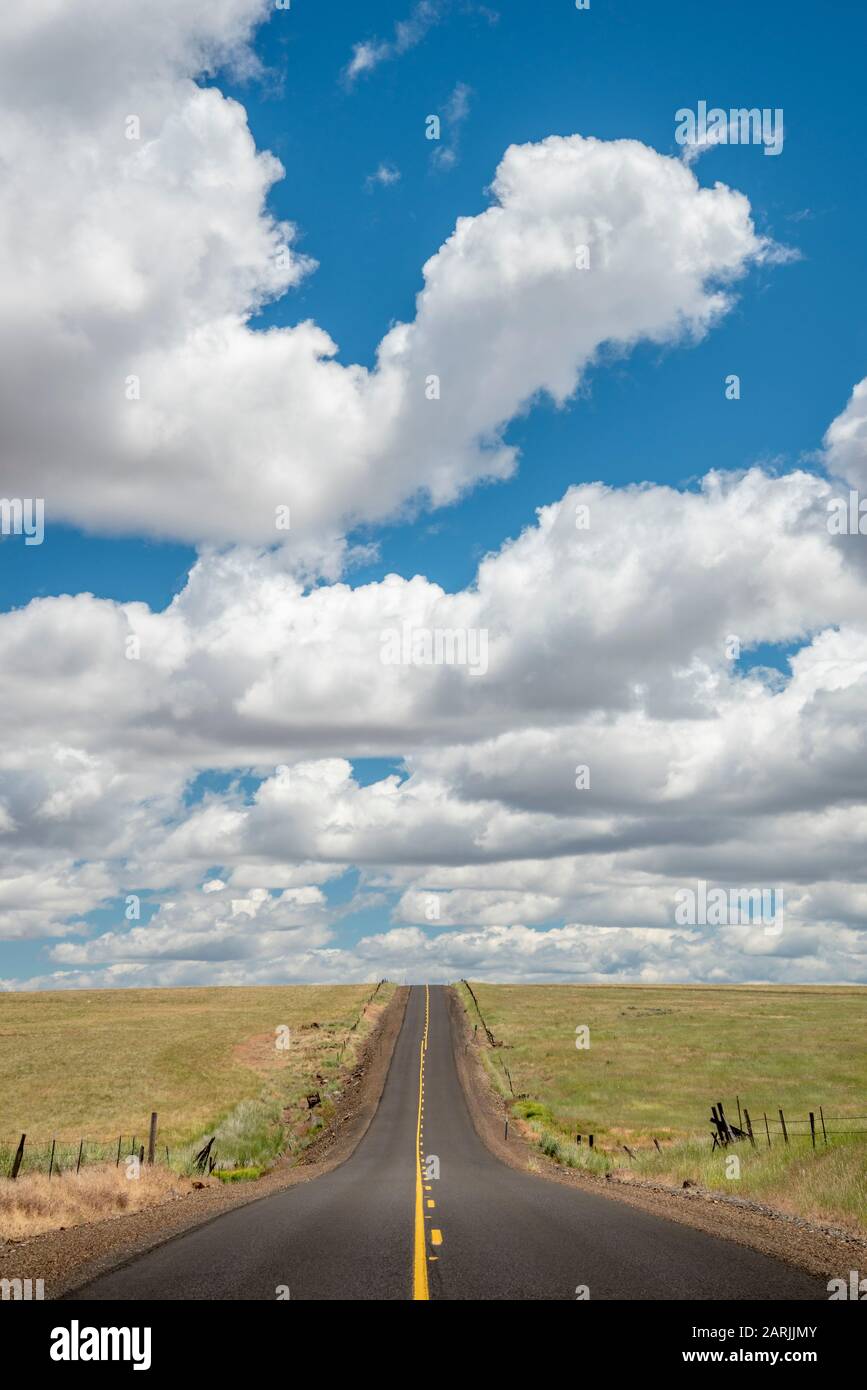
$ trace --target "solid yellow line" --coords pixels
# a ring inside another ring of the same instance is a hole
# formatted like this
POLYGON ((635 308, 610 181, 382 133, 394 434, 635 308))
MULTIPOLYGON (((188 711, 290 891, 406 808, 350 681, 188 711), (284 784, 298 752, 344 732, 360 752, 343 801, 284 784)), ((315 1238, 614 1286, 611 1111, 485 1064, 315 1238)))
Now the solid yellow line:
POLYGON ((427 1040, 428 1023, 427 1018, 428 991, 426 986, 426 1009, 425 1032, 420 1044, 419 1091, 416 1145, 416 1192, 415 1199, 413 1296, 414 1301, 429 1301, 429 1292, 426 1251, 421 1152, 422 1114, 424 1071, 424 1057, 427 1040))

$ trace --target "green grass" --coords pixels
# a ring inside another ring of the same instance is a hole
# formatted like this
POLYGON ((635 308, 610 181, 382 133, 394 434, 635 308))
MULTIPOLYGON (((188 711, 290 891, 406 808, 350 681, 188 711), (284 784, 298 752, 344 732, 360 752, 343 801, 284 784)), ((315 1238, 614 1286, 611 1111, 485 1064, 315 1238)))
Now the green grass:
MULTIPOLYGON (((22 1131, 28 1135, 24 1170, 46 1165, 50 1138, 60 1136, 64 1167, 74 1163, 80 1136, 89 1138, 91 1159, 99 1155, 98 1140, 114 1158, 118 1136, 124 1135, 123 1152, 146 1141, 150 1111, 159 1113, 158 1155, 163 1160, 168 1145, 172 1166, 187 1169, 195 1151, 216 1132, 217 1160, 222 1166, 265 1167, 284 1148, 286 1112, 297 1113, 307 1090, 318 1089, 324 1096, 316 1115, 328 1118, 341 1074, 368 1030, 367 1020, 350 1032, 374 986, 356 985, 10 993, 0 995, 0 1141, 13 1147, 22 1131), (290 1029, 285 1051, 274 1047, 279 1027, 290 1029)), ((375 1004, 386 1003, 395 987, 383 985, 375 1004)), ((288 1141, 299 1148, 310 1136, 304 1135, 288 1141)))
MULTIPOLYGON (((536 1135, 541 1149, 560 1163, 598 1173, 618 1166, 645 1177, 679 1185, 688 1180, 794 1212, 848 1225, 867 1224, 867 1122, 848 1117, 867 1116, 867 990, 858 987, 520 986, 472 984, 486 1023, 502 1047, 482 1051, 492 1082, 512 1104, 513 1113, 536 1135), (737 1120, 736 1096, 749 1109, 757 1147, 742 1142, 730 1150, 740 1161, 740 1177, 727 1177, 725 1155, 711 1149, 710 1105, 722 1099, 730 1122, 737 1120), (813 1151, 806 1117, 823 1106, 829 1130, 863 1129, 864 1137, 834 1136, 813 1151), (763 1115, 775 1120, 781 1107, 789 1123, 791 1143, 784 1145, 779 1125, 771 1126, 772 1147, 768 1150, 763 1115), (590 1028, 590 1048, 576 1049, 576 1027, 590 1028)), ((473 1024, 480 1019, 465 987, 457 987, 473 1024)))
POLYGON ((664 1154, 642 1153, 634 1169, 642 1176, 680 1185, 687 1179, 734 1196, 754 1199, 794 1214, 809 1214, 832 1223, 861 1226, 867 1223, 867 1135, 862 1141, 849 1138, 831 1139, 827 1146, 820 1142, 814 1152, 809 1140, 801 1140, 786 1147, 781 1143, 770 1148, 759 1143, 755 1151, 742 1143, 729 1150, 727 1156, 711 1150, 707 1140, 677 1144, 664 1154), (734 1154, 741 1160, 739 1177, 726 1176, 726 1158, 734 1154))
POLYGON ((263 1167, 240 1167, 226 1170, 219 1168, 215 1169, 215 1176, 225 1183, 244 1181, 255 1181, 267 1170, 263 1167))

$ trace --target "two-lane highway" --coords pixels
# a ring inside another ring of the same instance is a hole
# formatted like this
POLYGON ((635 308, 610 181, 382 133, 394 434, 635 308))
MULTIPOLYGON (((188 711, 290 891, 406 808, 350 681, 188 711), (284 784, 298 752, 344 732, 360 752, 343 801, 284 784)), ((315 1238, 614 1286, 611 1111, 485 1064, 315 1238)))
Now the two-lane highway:
POLYGON ((307 1300, 355 1299, 574 1300, 585 1285, 591 1299, 827 1299, 825 1284, 772 1258, 623 1204, 507 1167, 492 1156, 475 1132, 456 1068, 445 989, 413 987, 377 1114, 351 1158, 329 1174, 233 1211, 146 1254, 69 1295, 69 1301, 122 1299, 307 1300))

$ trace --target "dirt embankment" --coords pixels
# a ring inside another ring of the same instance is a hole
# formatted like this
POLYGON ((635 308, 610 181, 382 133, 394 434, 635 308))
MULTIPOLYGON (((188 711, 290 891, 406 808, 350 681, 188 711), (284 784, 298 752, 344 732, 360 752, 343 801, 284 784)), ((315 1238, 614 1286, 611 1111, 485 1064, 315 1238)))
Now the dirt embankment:
POLYGON ((257 1201, 301 1182, 309 1181, 337 1167, 350 1156, 367 1130, 380 1102, 395 1043, 403 1020, 409 992, 406 987, 398 988, 362 1048, 357 1066, 344 1081, 343 1090, 330 1123, 312 1141, 296 1163, 282 1162, 256 1182, 228 1186, 213 1177, 200 1185, 185 1182, 165 1201, 132 1213, 48 1233, 25 1240, 0 1242, 0 1278, 44 1280, 45 1298, 54 1299, 175 1236, 211 1220, 234 1207, 257 1201))
POLYGON ((601 1177, 557 1164, 520 1131, 505 1099, 493 1090, 483 1060, 481 1046, 457 992, 451 988, 449 998, 454 1056, 475 1128, 488 1149, 503 1162, 547 1180, 566 1184, 649 1211, 665 1218, 750 1247, 826 1278, 842 1276, 850 1270, 867 1268, 867 1239, 781 1213, 758 1203, 730 1197, 699 1188, 675 1189, 639 1180, 619 1179, 611 1174, 601 1177))

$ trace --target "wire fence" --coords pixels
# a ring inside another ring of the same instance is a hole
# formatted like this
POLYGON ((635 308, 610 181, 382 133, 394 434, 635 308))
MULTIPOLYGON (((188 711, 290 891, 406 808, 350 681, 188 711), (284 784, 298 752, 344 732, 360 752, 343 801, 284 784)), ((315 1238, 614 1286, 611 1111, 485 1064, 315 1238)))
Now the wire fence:
POLYGON ((713 1148, 726 1147, 732 1142, 747 1141, 755 1148, 766 1145, 770 1148, 781 1141, 787 1146, 797 1140, 808 1141, 813 1149, 820 1145, 827 1146, 830 1140, 839 1137, 867 1137, 867 1116, 826 1116, 822 1104, 807 1113, 806 1117, 785 1113, 781 1106, 774 1115, 754 1110, 752 1116, 748 1107, 736 1095, 737 1123, 734 1122, 734 1107, 730 1107, 731 1118, 727 1117, 721 1100, 711 1105, 712 1144, 713 1148), (843 1124, 847 1128, 836 1128, 843 1124))
MULTIPOLYGON (((230 1159, 219 1160, 215 1135, 200 1148, 201 1140, 173 1147, 157 1143, 158 1115, 154 1112, 140 1134, 96 1138, 87 1136, 71 1138, 55 1136, 35 1138, 28 1134, 0 1140, 0 1178, 14 1179, 22 1175, 39 1173, 52 1177, 72 1172, 76 1173, 95 1165, 120 1167, 129 1162, 162 1166, 181 1173, 213 1172, 216 1166, 238 1167, 238 1163, 230 1159)), ((387 980, 379 981, 365 1000, 352 1024, 348 1027, 337 1051, 335 1061, 339 1064, 371 1005, 387 980)), ((308 1096, 308 1102, 320 1103, 319 1091, 308 1096)))
MULTIPOLYGON (((148 1145, 136 1136, 120 1136, 110 1139, 99 1139, 80 1137, 76 1139, 52 1138, 32 1138, 27 1135, 9 1139, 0 1139, 0 1177, 10 1178, 38 1172, 51 1177, 70 1172, 79 1172, 88 1166, 113 1164, 117 1168, 132 1159, 145 1163, 148 1145)), ((172 1166, 172 1153, 166 1145, 154 1150, 153 1163, 172 1166)), ((183 1166, 187 1157, 187 1150, 175 1150, 175 1164, 183 1166)))
MULTIPOLYGON (((834 1117, 821 1115, 821 1111, 813 1113, 815 1126, 815 1115, 819 1114, 820 1128, 823 1120, 825 1128, 824 1132, 829 1137, 862 1135, 867 1137, 867 1117, 850 1116, 834 1117), (859 1124, 858 1128, 846 1129, 830 1128, 838 1124, 859 1124)), ((810 1138, 812 1131, 810 1118, 803 1119, 785 1117, 785 1128, 790 1137, 799 1137, 810 1138)), ((783 1131, 783 1121, 768 1117, 768 1126, 783 1131)))

